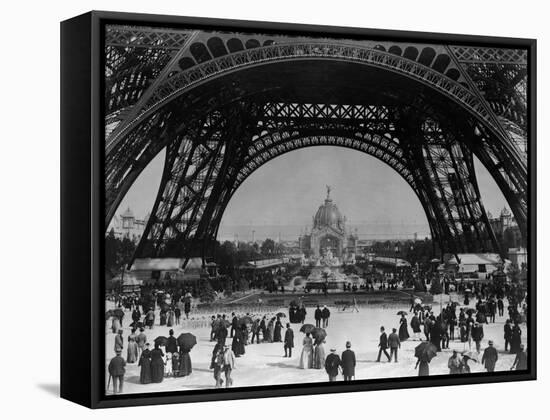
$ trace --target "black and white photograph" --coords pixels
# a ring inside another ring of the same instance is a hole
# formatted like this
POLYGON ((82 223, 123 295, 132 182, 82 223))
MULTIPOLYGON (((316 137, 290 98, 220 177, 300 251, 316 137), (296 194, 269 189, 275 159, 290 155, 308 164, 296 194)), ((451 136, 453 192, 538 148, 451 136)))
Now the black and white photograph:
POLYGON ((528 219, 528 49, 377 39, 307 36, 297 34, 111 24, 104 27, 105 217, 105 395, 337 382, 413 377, 488 375, 498 372, 527 371, 530 361, 528 313, 529 238, 528 219))

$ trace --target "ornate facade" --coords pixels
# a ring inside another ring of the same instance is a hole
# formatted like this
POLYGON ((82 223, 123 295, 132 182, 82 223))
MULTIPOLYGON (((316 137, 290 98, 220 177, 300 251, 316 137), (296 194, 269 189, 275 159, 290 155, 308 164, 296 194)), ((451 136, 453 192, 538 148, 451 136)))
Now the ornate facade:
POLYGON ((299 241, 301 250, 304 254, 308 255, 316 259, 330 255, 340 259, 348 259, 355 255, 357 246, 357 235, 348 233, 346 229, 346 218, 342 215, 337 206, 330 196, 331 187, 327 186, 327 195, 325 201, 318 209, 313 219, 313 223, 311 233, 301 236, 299 241))

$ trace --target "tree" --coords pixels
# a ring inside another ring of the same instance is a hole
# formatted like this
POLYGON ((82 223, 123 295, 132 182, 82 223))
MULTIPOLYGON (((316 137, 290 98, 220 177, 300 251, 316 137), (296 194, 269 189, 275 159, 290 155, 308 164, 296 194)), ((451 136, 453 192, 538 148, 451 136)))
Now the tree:
POLYGON ((443 291, 441 281, 439 277, 437 276, 435 276, 432 281, 431 283, 430 292, 432 295, 441 294, 443 291))
POLYGON ((201 301, 201 302, 206 303, 210 303, 214 301, 216 296, 215 292, 211 285, 209 280, 205 278, 204 278, 200 280, 198 294, 201 301))
POLYGON ((267 256, 271 255, 275 253, 275 243, 273 239, 267 238, 262 244, 260 250, 262 254, 262 255, 267 256))

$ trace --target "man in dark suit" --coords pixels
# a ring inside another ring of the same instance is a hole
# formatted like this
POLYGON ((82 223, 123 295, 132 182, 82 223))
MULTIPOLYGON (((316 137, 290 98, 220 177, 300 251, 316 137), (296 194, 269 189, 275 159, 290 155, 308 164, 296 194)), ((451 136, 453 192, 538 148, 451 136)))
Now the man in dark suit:
POLYGON ((317 307, 314 313, 314 317, 316 322, 316 327, 320 328, 321 327, 322 311, 319 306, 318 304, 317 307))
POLYGON ((346 345, 346 350, 342 353, 341 362, 344 379, 344 381, 351 381, 353 377, 354 379, 355 373, 356 360, 355 353, 351 349, 351 342, 347 340, 346 345))
POLYGON ((376 362, 380 362, 380 359, 383 352, 388 359, 388 362, 391 362, 391 358, 387 351, 388 345, 388 338, 386 332, 385 334, 385 329, 383 326, 380 328, 381 336, 380 334, 379 345, 378 344, 379 349, 378 356, 376 362))
POLYGON ((124 380, 125 368, 126 363, 124 359, 121 355, 121 350, 116 351, 116 356, 112 358, 109 364, 108 369, 109 373, 112 378, 113 382, 113 393, 115 394, 123 392, 123 384, 124 380))
POLYGON ((391 333, 388 338, 388 345, 390 348, 390 362, 393 355, 394 356, 394 360, 396 364, 398 362, 397 358, 398 348, 400 348, 400 341, 396 328, 393 328, 391 333))
POLYGON ((335 381, 337 376, 339 372, 339 368, 341 364, 341 359, 336 353, 336 349, 331 347, 330 352, 325 361, 325 369, 329 377, 329 382, 335 381))
POLYGON ((285 357, 293 357, 292 356, 292 349, 294 346, 294 334, 292 329, 291 328, 290 323, 286 324, 287 329, 285 333, 284 342, 285 357), (287 355, 287 350, 288 352, 288 356, 287 355))
POLYGON ((166 343, 165 348, 167 353, 175 353, 178 351, 178 347, 176 338, 174 337, 174 333, 173 329, 169 329, 169 336, 166 343))
POLYGON ((330 311, 325 305, 322 310, 322 327, 324 328, 328 327, 328 322, 330 315, 330 311))
POLYGON ((493 347, 493 341, 489 340, 488 344, 489 346, 485 349, 482 357, 481 364, 484 365, 488 372, 494 372, 495 366, 498 359, 498 354, 497 350, 493 347))

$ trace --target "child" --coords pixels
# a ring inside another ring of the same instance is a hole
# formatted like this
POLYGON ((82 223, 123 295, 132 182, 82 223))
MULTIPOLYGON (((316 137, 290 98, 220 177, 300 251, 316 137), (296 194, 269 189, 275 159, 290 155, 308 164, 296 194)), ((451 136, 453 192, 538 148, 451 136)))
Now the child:
POLYGON ((180 369, 180 362, 179 353, 173 353, 172 358, 172 372, 174 377, 179 377, 180 369))
POLYGON ((171 353, 167 353, 165 357, 166 357, 165 362, 165 377, 173 376, 172 375, 172 355, 171 353))

